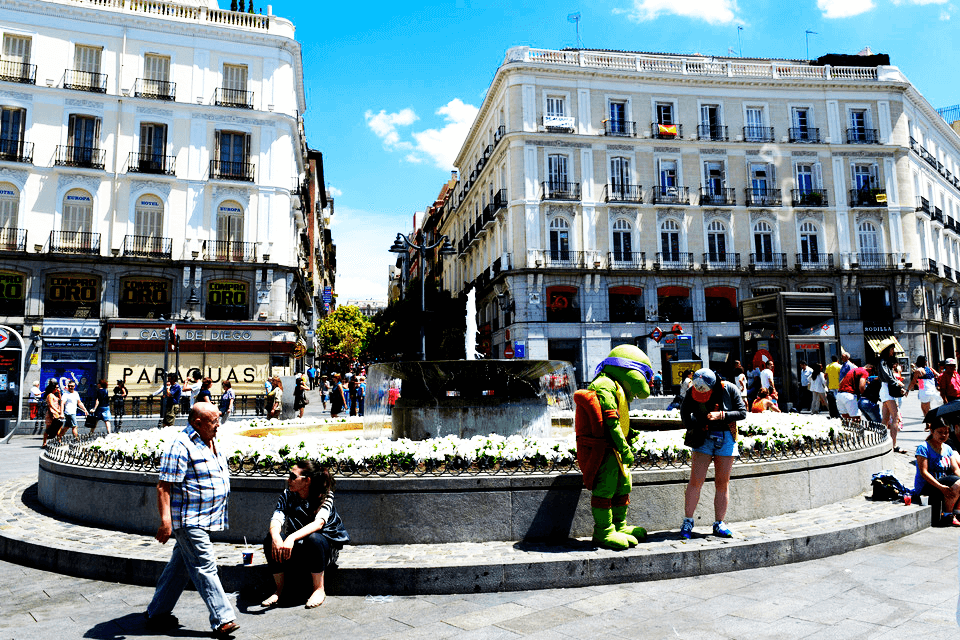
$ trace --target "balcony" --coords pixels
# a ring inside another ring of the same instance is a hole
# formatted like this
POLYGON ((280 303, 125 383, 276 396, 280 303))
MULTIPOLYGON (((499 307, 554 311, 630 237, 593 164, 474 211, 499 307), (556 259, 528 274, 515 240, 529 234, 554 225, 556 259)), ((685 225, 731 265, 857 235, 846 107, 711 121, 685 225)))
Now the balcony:
POLYGON ((149 236, 127 235, 124 237, 123 252, 124 257, 137 257, 146 258, 165 259, 169 260, 172 256, 172 239, 168 238, 149 236))
POLYGON ((621 202, 639 204, 643 203, 642 192, 642 187, 639 185, 613 184, 608 184, 604 186, 603 201, 608 202, 621 202))
POLYGON ((486 229, 484 219, 485 219, 484 212, 481 212, 476 218, 474 224, 470 226, 474 231, 475 235, 480 236, 486 233, 486 229))
POLYGON ((138 78, 135 82, 134 89, 134 96, 140 98, 154 99, 158 100, 171 101, 175 100, 176 83, 172 82, 142 78, 138 78))
POLYGON ((214 104, 220 106, 249 109, 253 109, 253 92, 245 90, 225 88, 221 87, 214 90, 214 104))
POLYGON ((877 129, 856 128, 848 128, 846 131, 846 140, 848 144, 879 144, 880 142, 877 129))
POLYGON ((203 246, 204 250, 203 253, 206 260, 225 262, 236 262, 255 263, 257 260, 257 243, 250 242, 228 241, 204 241, 203 246))
POLYGON ((796 256, 796 268, 799 270, 818 270, 822 271, 834 269, 834 259, 833 254, 827 253, 798 253, 796 256))
POLYGON ((828 207, 827 189, 794 189, 791 191, 792 201, 793 207, 828 207))
POLYGON ((26 248, 27 230, 19 228, 0 228, 0 251, 9 252, 25 252, 26 248))
POLYGON ((931 259, 926 259, 926 271, 927 273, 939 276, 940 272, 939 267, 937 262, 931 259))
POLYGON ((506 129, 505 125, 500 125, 496 130, 494 134, 494 146, 497 146, 501 140, 505 137, 506 133, 506 129))
POLYGON ((55 165, 98 169, 103 170, 105 167, 105 150, 100 149, 93 147, 86 147, 62 145, 58 145, 56 150, 55 165))
POLYGON ((689 204, 689 188, 680 186, 655 186, 653 189, 652 200, 653 204, 689 204))
POLYGON ((69 254, 100 255, 100 240, 101 234, 88 232, 66 231, 51 231, 49 239, 49 253, 69 254))
POLYGON ((16 140, 0 139, 0 160, 21 163, 32 164, 33 158, 34 143, 27 143, 22 140, 16 140))
POLYGON ((746 206, 751 207, 777 207, 782 206, 782 198, 780 189, 759 188, 745 188, 746 202, 746 206))
POLYGON ((107 75, 98 73, 69 69, 65 71, 63 82, 63 87, 67 89, 100 93, 106 93, 107 75))
POLYGON ((609 136, 636 137, 636 123, 634 122, 619 120, 605 120, 603 124, 604 124, 605 135, 609 136))
POLYGON ((743 134, 743 140, 746 142, 775 142, 775 133, 773 127, 753 126, 746 126, 742 128, 743 134))
POLYGON ((664 123, 653 122, 651 125, 651 137, 658 139, 678 139, 682 138, 682 125, 678 124, 662 124, 664 123))
POLYGON ((727 271, 739 271, 741 266, 739 253, 708 253, 703 253, 702 262, 703 270, 708 271, 726 270, 727 271))
POLYGON ((170 175, 175 175, 175 156, 168 156, 153 154, 144 154, 131 152, 128 157, 127 168, 127 173, 140 173, 170 175))
POLYGON ((653 266, 654 270, 682 270, 687 271, 694 269, 693 253, 675 252, 657 252, 653 266))
POLYGON ((485 206, 481 215, 482 219, 483 229, 486 230, 493 226, 496 219, 495 214, 496 210, 492 202, 485 206))
POLYGON ((33 64, 4 60, 0 60, 0 80, 25 84, 36 84, 36 72, 37 66, 33 64))
POLYGON ((944 222, 944 218, 942 210, 938 207, 934 207, 933 211, 931 215, 931 220, 942 223, 944 222))
POLYGON ((794 127, 789 129, 789 141, 792 143, 821 143, 820 128, 804 127, 798 128, 794 127))
POLYGON ((565 182, 541 182, 541 200, 566 200, 575 201, 580 200, 580 192, 581 186, 579 183, 565 182))
POLYGON ((489 143, 485 148, 480 161, 478 161, 478 169, 487 163, 492 155, 494 150, 494 145, 489 143))
POLYGON ((918 196, 918 204, 916 208, 916 212, 923 212, 929 215, 931 212, 929 204, 929 201, 921 196, 918 196))
POLYGON ((592 256, 592 252, 576 251, 561 249, 548 249, 535 252, 535 263, 537 267, 543 266, 549 268, 585 268, 589 252, 592 256))
POLYGON ((546 131, 557 133, 575 133, 575 118, 572 116, 546 115, 542 117, 542 124, 546 131))
POLYGON ((608 253, 608 268, 613 269, 640 270, 646 269, 645 252, 634 252, 614 251, 608 253))
POLYGON ((728 127, 720 125, 700 124, 702 125, 698 125, 698 139, 706 141, 728 141, 728 127))
POLYGON ((873 253, 856 253, 856 264, 862 269, 893 269, 898 267, 899 263, 899 254, 873 253))
POLYGON ((868 208, 887 207, 887 198, 885 190, 877 189, 853 189, 849 191, 850 207, 864 207, 868 208))
POLYGON ((699 191, 699 200, 700 206, 732 206, 736 204, 735 189, 729 188, 701 187, 699 191))
POLYGON ((787 261, 785 253, 751 253, 749 257, 749 265, 752 270, 768 271, 779 270, 783 270, 787 269, 787 261))
POLYGON ((251 182, 255 181, 255 168, 253 163, 233 161, 210 160, 210 177, 214 179, 233 180, 251 182))
POLYGON ((493 203, 493 208, 494 212, 496 212, 507 207, 508 202, 507 191, 506 189, 500 189, 494 194, 493 203))

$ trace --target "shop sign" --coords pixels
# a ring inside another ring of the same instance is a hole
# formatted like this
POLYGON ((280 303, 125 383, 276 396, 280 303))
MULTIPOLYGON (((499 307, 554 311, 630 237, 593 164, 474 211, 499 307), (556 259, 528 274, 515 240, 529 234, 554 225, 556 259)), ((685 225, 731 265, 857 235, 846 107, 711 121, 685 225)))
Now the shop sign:
POLYGON ((224 281, 216 281, 210 283, 208 291, 208 304, 223 306, 245 306, 247 303, 247 284, 242 282, 224 281))
POLYGON ((323 291, 323 301, 328 304, 332 301, 332 287, 325 287, 323 291))
POLYGON ((45 301, 45 316, 50 317, 68 317, 79 318, 100 317, 100 278, 93 276, 69 275, 49 275, 46 282, 45 301))
POLYGON ((874 333, 893 334, 893 329, 892 325, 871 325, 873 326, 864 325, 863 330, 866 333, 874 333))
MULTIPOLYGON (((250 394, 263 393, 263 383, 269 373, 269 355, 250 353, 235 354, 227 353, 181 353, 179 371, 181 379, 185 379, 192 370, 199 369, 203 376, 211 378, 218 394, 220 388, 219 383, 224 380, 230 381, 237 394, 250 394)), ((111 352, 109 356, 107 371, 109 380, 123 379, 132 395, 145 395, 157 390, 163 379, 163 353, 129 353, 111 352)), ((172 360, 168 365, 173 368, 172 360)))
POLYGON ((0 301, 6 302, 9 301, 22 300, 24 297, 24 282, 25 278, 23 274, 0 271, 0 301))
POLYGON ((130 277, 121 280, 121 291, 118 306, 119 316, 124 317, 157 318, 161 316, 169 316, 171 311, 171 284, 169 280, 153 278, 130 277))
POLYGON ((42 337, 48 339, 58 339, 62 340, 75 339, 99 339, 101 328, 99 324, 90 323, 84 324, 45 322, 42 329, 42 337))

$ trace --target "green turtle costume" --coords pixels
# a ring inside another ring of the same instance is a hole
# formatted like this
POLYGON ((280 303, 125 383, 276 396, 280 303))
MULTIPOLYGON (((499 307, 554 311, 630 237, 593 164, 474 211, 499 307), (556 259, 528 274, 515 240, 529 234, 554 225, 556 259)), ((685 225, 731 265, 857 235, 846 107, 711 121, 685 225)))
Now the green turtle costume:
POLYGON ((625 524, 633 478, 629 470, 634 460, 630 443, 637 438, 637 433, 630 434, 629 405, 632 398, 648 398, 653 373, 649 359, 642 350, 632 345, 620 345, 613 349, 607 358, 598 365, 594 379, 587 389, 575 393, 576 412, 577 460, 584 477, 584 485, 592 491, 591 506, 595 522, 593 540, 601 546, 619 550, 634 546, 647 535, 642 527, 625 524))

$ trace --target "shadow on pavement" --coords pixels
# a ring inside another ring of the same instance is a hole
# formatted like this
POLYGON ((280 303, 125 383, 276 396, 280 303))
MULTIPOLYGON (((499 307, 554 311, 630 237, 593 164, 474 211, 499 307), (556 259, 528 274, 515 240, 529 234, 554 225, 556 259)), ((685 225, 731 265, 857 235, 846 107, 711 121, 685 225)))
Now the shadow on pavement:
POLYGON ((130 637, 145 636, 156 636, 160 635, 175 638, 208 638, 212 635, 209 630, 203 630, 191 629, 181 626, 169 630, 159 631, 147 628, 145 617, 142 612, 129 614, 97 624, 86 632, 83 637, 101 640, 123 640, 130 637))

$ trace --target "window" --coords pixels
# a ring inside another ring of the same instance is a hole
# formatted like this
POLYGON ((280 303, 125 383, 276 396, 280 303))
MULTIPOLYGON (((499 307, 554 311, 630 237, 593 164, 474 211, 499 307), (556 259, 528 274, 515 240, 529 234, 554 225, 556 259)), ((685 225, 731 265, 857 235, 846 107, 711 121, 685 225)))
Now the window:
POLYGON ((166 140, 167 128, 165 124, 141 123, 140 131, 139 158, 139 170, 143 172, 158 173, 164 172, 166 168, 165 160, 166 140))
POLYGON ((802 258, 802 262, 820 262, 820 256, 818 234, 818 229, 814 223, 810 222, 804 222, 800 228, 800 249, 802 258))
POLYGON ((626 102, 620 101, 611 101, 609 105, 609 110, 608 131, 613 134, 624 135, 631 134, 626 121, 626 102))
POLYGON ((693 311, 690 296, 690 288, 678 286, 664 286, 657 289, 658 304, 658 322, 689 322, 693 320, 693 311))
POLYGON ((170 57, 149 53, 144 55, 144 79, 152 82, 156 84, 169 82, 170 74, 170 57))
POLYGON ((767 139, 767 133, 764 126, 763 115, 763 107, 747 107, 745 111, 745 119, 746 125, 744 129, 744 139, 747 141, 763 141, 767 139))
POLYGON ((74 66, 74 70, 90 74, 100 74, 102 48, 100 47, 77 45, 75 49, 74 66))
POLYGON ((566 115, 565 110, 565 99, 561 96, 547 96, 546 101, 547 116, 554 117, 563 117, 566 115))
POLYGON ((227 201, 220 204, 217 215, 217 240, 223 242, 241 242, 243 239, 243 227, 244 211, 239 203, 232 201, 227 201))
POLYGON ((610 168, 611 190, 620 200, 626 199, 629 194, 630 178, 630 163, 629 159, 620 157, 613 157, 610 162, 610 168))
POLYGON ((0 62, 0 78, 14 81, 31 83, 35 81, 35 72, 30 66, 31 52, 31 39, 26 37, 4 34, 3 39, 2 62, 0 62))
POLYGON ((247 89, 247 83, 248 69, 246 65, 240 65, 224 64, 223 69, 223 88, 230 91, 245 92, 247 89))
POLYGON ((796 138, 805 139, 808 137, 809 130, 811 126, 811 121, 809 115, 809 110, 806 108, 792 108, 792 122, 797 134, 796 138))
POLYGON ((798 191, 802 194, 808 194, 814 189, 813 170, 812 164, 798 164, 796 167, 796 182, 798 191))
MULTIPOLYGON (((660 161, 659 182, 662 189, 666 194, 671 191, 669 188, 678 186, 678 172, 676 160, 670 160, 664 159, 660 161)), ((674 188, 671 193, 677 193, 674 188)))
POLYGON ((862 135, 864 134, 867 127, 867 123, 866 110, 862 109, 854 109, 850 111, 850 125, 852 132, 862 135))
POLYGON ((156 319, 162 317, 170 318, 172 291, 171 281, 164 279, 135 276, 120 279, 120 296, 118 302, 118 316, 123 317, 156 319))
POLYGON ((23 109, 3 107, 0 111, 0 158, 18 160, 23 157, 23 147, 26 113, 23 109))
POLYGON ((134 235, 145 238, 160 238, 163 234, 163 204, 161 199, 154 195, 149 194, 138 197, 136 203, 135 208, 134 231, 134 235))
POLYGON ((773 250, 773 230, 767 222, 763 221, 759 221, 754 226, 754 246, 756 257, 756 262, 762 262, 769 263, 774 261, 773 250))
POLYGON ((708 252, 710 261, 726 261, 726 229, 722 222, 718 220, 714 220, 707 227, 708 252))
POLYGON ((205 309, 205 319, 210 320, 248 320, 250 315, 249 294, 249 286, 247 282, 225 280, 209 281, 205 309))
POLYGON ((658 102, 655 107, 657 122, 658 124, 669 125, 675 124, 674 119, 673 103, 666 103, 658 102))
MULTIPOLYGON (((13 184, 7 183, 0 183, 0 230, 17 228, 17 223, 19 207, 19 190, 13 184)), ((0 237, 0 241, 6 242, 8 238, 4 235, 0 237)))
POLYGON ((566 286, 554 286, 547 288, 546 309, 546 314, 547 322, 580 322, 580 315, 577 292, 577 288, 566 286))
POLYGON ((660 244, 663 262, 679 262, 681 258, 680 255, 680 229, 678 224, 672 220, 666 220, 661 224, 660 233, 660 244))
POLYGON ((737 290, 732 287, 717 286, 704 288, 705 304, 705 319, 709 322, 729 322, 739 320, 737 300, 737 290))
POLYGON ((68 129, 68 143, 67 156, 72 163, 84 166, 99 164, 100 156, 98 146, 99 138, 100 118, 82 115, 70 115, 68 129))
POLYGON ((643 290, 637 287, 622 286, 609 288, 609 294, 610 322, 645 322, 646 318, 643 300, 643 290))
POLYGON ((249 174, 250 135, 242 132, 218 131, 216 135, 216 141, 218 165, 216 175, 222 177, 246 178, 249 174))
POLYGON ((550 245, 550 260, 555 262, 560 261, 566 262, 570 260, 569 226, 566 220, 558 217, 553 219, 550 223, 549 227, 550 245))
POLYGON ((861 258, 861 264, 865 256, 873 256, 872 262, 878 261, 881 250, 880 234, 876 226, 871 221, 864 221, 859 225, 858 232, 858 239, 861 254, 865 254, 861 258))
POLYGON ((86 191, 75 189, 68 192, 64 197, 61 230, 65 232, 86 233, 92 232, 93 221, 92 198, 86 191))
POLYGON ((872 189, 876 189, 879 182, 878 177, 878 168, 876 164, 854 164, 852 170, 852 175, 854 188, 860 192, 868 192, 872 189))
POLYGON ((565 191, 569 189, 568 178, 568 159, 566 155, 556 154, 548 155, 548 179, 551 190, 556 190, 565 191))
POLYGON ((623 219, 617 219, 613 225, 613 257, 615 261, 632 261, 632 225, 627 221, 623 219))
POLYGON ((720 196, 724 195, 724 167, 722 162, 708 161, 704 163, 704 172, 706 187, 706 193, 711 196, 720 196))
POLYGON ((722 129, 721 111, 719 105, 713 104, 709 104, 700 106, 700 129, 699 136, 704 139, 711 140, 725 140, 726 136, 722 129))

